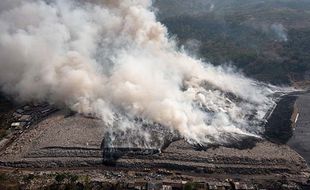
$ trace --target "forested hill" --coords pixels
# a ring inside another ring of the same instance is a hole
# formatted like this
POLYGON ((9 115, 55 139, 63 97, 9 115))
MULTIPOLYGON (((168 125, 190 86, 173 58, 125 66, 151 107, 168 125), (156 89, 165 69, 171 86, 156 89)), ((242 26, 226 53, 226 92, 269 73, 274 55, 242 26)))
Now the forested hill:
POLYGON ((193 0, 189 1, 185 0, 159 0, 154 3, 158 9, 158 14, 160 19, 168 28, 171 36, 176 35, 181 46, 185 44, 187 48, 194 49, 198 52, 199 56, 216 65, 223 64, 232 64, 249 76, 257 79, 275 84, 288 84, 294 81, 303 81, 305 73, 310 69, 310 0, 255 0, 193 0))

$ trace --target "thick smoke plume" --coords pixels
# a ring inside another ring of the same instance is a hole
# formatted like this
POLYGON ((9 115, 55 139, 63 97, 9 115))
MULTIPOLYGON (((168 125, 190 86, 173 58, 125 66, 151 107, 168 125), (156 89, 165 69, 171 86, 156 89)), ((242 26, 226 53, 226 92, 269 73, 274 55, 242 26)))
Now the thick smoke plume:
POLYGON ((159 125, 177 133, 184 138, 193 143, 207 144, 212 143, 226 143, 239 136, 259 136, 263 129, 262 124, 267 113, 274 105, 274 94, 275 88, 248 79, 228 68, 215 67, 191 57, 187 53, 177 49, 173 41, 168 37, 167 28, 157 21, 152 9, 152 0, 91 0, 85 1, 63 0, 0 0, 0 82, 1 90, 20 101, 47 101, 54 104, 65 106, 80 113, 100 117, 106 126, 128 129, 132 128, 139 131, 137 120, 141 120, 145 123, 159 125))

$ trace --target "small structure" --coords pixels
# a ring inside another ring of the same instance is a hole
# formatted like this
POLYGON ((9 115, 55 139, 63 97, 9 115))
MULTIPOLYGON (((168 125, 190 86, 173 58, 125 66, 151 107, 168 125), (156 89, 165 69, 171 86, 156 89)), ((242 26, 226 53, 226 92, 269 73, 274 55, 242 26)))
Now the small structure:
POLYGON ((28 104, 23 106, 18 109, 13 113, 13 117, 15 121, 11 125, 11 127, 15 128, 15 130, 21 130, 24 128, 28 129, 33 123, 37 122, 50 114, 56 111, 57 111, 57 109, 52 107, 45 103, 46 104, 36 105, 28 104))
POLYGON ((147 190, 157 190, 162 189, 162 183, 156 182, 148 182, 147 186, 147 190))
POLYGON ((299 116, 299 111, 296 103, 295 102, 293 112, 290 120, 292 124, 291 124, 293 129, 297 128, 296 127, 299 116))
POLYGON ((232 189, 230 183, 226 182, 218 182, 217 184, 218 190, 223 190, 232 189))
POLYGON ((28 122, 32 120, 32 116, 30 115, 22 115, 19 119, 19 121, 28 122))
POLYGON ((208 189, 211 190, 218 190, 217 183, 215 182, 208 182, 207 185, 208 189))
POLYGON ((14 127, 16 129, 21 128, 25 126, 26 126, 27 123, 25 122, 13 122, 11 125, 11 127, 14 127))
POLYGON ((232 189, 232 187, 229 182, 208 182, 207 185, 208 189, 211 190, 223 190, 232 189))
POLYGON ((134 189, 137 190, 147 190, 147 182, 145 181, 135 181, 134 185, 134 189))
POLYGON ((25 113, 24 112, 24 110, 22 109, 18 109, 17 108, 16 113, 21 114, 25 113))
POLYGON ((163 185, 162 188, 162 190, 172 190, 172 187, 169 185, 163 185))
POLYGON ((14 111, 13 116, 15 119, 19 119, 22 115, 16 112, 15 113, 14 111))
POLYGON ((182 190, 184 185, 182 182, 183 181, 179 181, 167 180, 169 181, 164 181, 163 183, 163 187, 167 188, 165 189, 182 190))
POLYGON ((31 107, 28 105, 24 106, 23 109, 27 111, 31 110, 31 107))
POLYGON ((198 182, 196 182, 195 185, 195 189, 199 190, 203 190, 207 189, 207 185, 206 182, 202 181, 198 182))
POLYGON ((249 189, 247 184, 242 182, 233 182, 233 188, 236 190, 251 190, 249 189))
POLYGON ((43 114, 47 114, 53 111, 53 109, 51 108, 48 108, 41 110, 42 115, 43 114))

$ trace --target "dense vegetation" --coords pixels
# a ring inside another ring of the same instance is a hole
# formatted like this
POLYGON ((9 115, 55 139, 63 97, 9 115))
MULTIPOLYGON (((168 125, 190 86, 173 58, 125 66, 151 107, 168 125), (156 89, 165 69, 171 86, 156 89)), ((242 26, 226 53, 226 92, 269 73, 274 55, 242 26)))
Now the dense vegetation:
POLYGON ((195 48, 199 56, 215 65, 230 64, 241 70, 247 75, 260 80, 276 84, 287 84, 296 81, 304 80, 304 75, 310 68, 310 1, 274 0, 264 1, 234 0, 236 1, 220 0, 216 1, 208 0, 179 1, 171 0, 158 2, 160 20, 167 26, 171 36, 175 35, 181 45, 185 45, 188 49, 195 48), (199 44, 196 47, 193 43, 199 44))

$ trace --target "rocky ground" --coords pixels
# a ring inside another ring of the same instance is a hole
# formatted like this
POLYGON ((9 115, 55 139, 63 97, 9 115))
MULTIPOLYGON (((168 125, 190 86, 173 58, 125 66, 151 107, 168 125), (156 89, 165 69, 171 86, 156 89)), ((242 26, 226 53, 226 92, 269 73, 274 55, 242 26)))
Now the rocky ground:
POLYGON ((18 169, 14 170, 10 170, 0 169, 0 190, 13 189, 59 189, 63 190, 78 189, 136 189, 174 189, 178 190, 187 189, 222 189, 229 190, 240 189, 244 190, 249 189, 253 190, 256 189, 272 189, 308 189, 308 186, 289 180, 284 176, 276 176, 272 178, 268 176, 260 175, 255 177, 247 175, 240 175, 232 177, 231 175, 199 175, 191 173, 172 172, 168 170, 159 169, 155 170, 145 169, 137 171, 119 170, 112 168, 91 168, 86 169, 58 169, 41 171, 25 170, 18 169))
POLYGON ((260 140, 255 143, 253 147, 240 148, 215 147, 201 150, 203 149, 194 146, 181 139, 173 142, 165 149, 160 152, 149 155, 124 155, 111 162, 107 162, 104 158, 104 153, 102 147, 102 143, 106 132, 104 126, 99 120, 92 118, 88 118, 78 115, 67 117, 62 111, 56 113, 25 131, 11 144, 2 151, 0 157, 0 166, 3 168, 11 167, 16 168, 47 170, 51 170, 63 168, 89 168, 100 167, 104 170, 119 169, 126 171, 140 171, 147 169, 154 171, 161 169, 173 172, 178 172, 191 174, 197 176, 230 176, 234 177, 247 176, 250 178, 258 178, 263 175, 265 179, 280 179, 284 178, 302 184, 306 184, 309 177, 309 169, 304 159, 286 145, 279 145, 264 140, 260 140))

